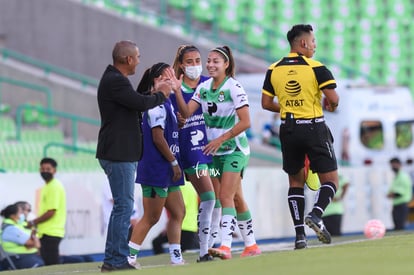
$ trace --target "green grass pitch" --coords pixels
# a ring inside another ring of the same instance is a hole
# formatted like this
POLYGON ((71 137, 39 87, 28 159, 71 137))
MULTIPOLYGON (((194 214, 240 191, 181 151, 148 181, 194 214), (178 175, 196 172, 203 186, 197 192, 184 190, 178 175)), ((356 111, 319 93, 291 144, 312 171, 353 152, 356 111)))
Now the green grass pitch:
MULTIPOLYGON (((138 258, 143 268, 139 270, 113 272, 117 274, 145 274, 182 275, 223 274, 227 275, 238 274, 258 275, 267 274, 325 274, 334 275, 345 274, 349 275, 366 274, 414 274, 414 235, 412 231, 398 233, 387 233, 383 239, 373 240, 367 240, 362 236, 350 236, 333 238, 333 243, 329 245, 320 244, 315 238, 309 240, 307 249, 294 251, 292 243, 278 244, 262 244, 263 254, 259 256, 246 258, 240 258, 240 248, 233 253, 233 259, 224 261, 219 259, 206 263, 195 263, 199 253, 183 253, 187 264, 182 266, 169 266, 169 254, 138 258)), ((65 275, 70 274, 100 274, 99 266, 103 263, 93 262, 92 263, 72 264, 59 265, 28 270, 9 271, 1 272, 2 275, 17 274, 65 275)))

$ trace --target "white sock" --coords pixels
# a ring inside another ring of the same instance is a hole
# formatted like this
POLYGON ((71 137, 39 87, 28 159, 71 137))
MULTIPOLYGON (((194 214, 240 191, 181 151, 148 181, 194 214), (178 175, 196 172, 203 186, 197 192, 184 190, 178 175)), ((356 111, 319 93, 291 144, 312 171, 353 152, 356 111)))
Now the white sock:
POLYGON ((235 230, 236 222, 236 217, 232 215, 224 215, 222 216, 221 229, 221 245, 224 246, 231 248, 232 244, 233 234, 235 230))
POLYGON ((173 264, 183 263, 183 259, 181 251, 181 245, 179 244, 169 244, 169 250, 171 262, 173 264))
POLYGON ((136 256, 140 250, 141 249, 141 245, 134 243, 130 241, 129 242, 128 244, 129 248, 129 253, 132 257, 134 255, 136 256))
POLYGON ((219 237, 220 226, 221 216, 221 212, 222 208, 221 207, 219 208, 214 208, 213 211, 211 223, 210 232, 210 236, 209 240, 208 245, 209 248, 213 247, 216 242, 218 237, 219 237))
POLYGON ((200 202, 198 220, 199 231, 198 231, 200 246, 200 252, 199 252, 201 257, 207 254, 209 254, 208 253, 210 234, 211 229, 210 226, 212 222, 212 216, 215 203, 215 200, 209 200, 200 202))
POLYGON ((243 239, 246 248, 253 245, 256 244, 256 240, 254 235, 252 219, 248 219, 250 220, 241 221, 237 221, 239 229, 243 239))

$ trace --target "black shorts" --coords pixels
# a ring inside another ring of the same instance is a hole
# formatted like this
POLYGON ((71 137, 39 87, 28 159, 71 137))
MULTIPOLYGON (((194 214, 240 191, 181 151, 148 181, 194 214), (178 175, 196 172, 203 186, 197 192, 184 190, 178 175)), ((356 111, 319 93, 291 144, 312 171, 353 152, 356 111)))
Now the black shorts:
POLYGON ((289 127, 285 124, 280 125, 280 138, 283 157, 283 170, 290 175, 296 174, 304 167, 305 155, 306 153, 308 155, 310 162, 310 169, 314 172, 324 173, 337 170, 337 162, 333 146, 333 137, 328 127, 323 121, 319 123, 305 124, 294 124, 293 127, 289 127))

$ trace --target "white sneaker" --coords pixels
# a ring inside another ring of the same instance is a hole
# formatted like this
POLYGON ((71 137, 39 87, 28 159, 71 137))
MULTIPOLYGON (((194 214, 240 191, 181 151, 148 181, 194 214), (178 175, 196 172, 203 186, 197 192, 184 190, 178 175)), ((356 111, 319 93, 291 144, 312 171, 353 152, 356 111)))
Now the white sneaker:
POLYGON ((187 263, 183 260, 178 262, 174 262, 173 263, 172 260, 170 264, 173 266, 177 266, 184 265, 187 263))
POLYGON ((137 256, 135 255, 133 256, 131 255, 127 257, 128 262, 130 266, 134 267, 135 269, 139 269, 143 268, 141 266, 137 261, 137 256))

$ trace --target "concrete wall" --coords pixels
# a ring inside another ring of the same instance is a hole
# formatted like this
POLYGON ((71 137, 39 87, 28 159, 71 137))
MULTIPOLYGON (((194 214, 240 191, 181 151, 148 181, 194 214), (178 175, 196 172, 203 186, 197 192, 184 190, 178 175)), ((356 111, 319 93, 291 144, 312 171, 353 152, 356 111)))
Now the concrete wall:
MULTIPOLYGON (((130 78, 135 87, 145 69, 156 62, 164 61, 172 64, 178 45, 189 43, 197 45, 200 49, 204 62, 210 49, 218 45, 214 42, 182 36, 172 29, 163 29, 122 17, 95 7, 81 5, 80 1, 60 0, 0 0, 0 45, 48 63, 99 79, 107 65, 112 63, 111 54, 113 46, 116 41, 128 39, 136 41, 140 49, 141 57, 141 63, 138 67, 137 74, 130 78)), ((29 67, 23 68, 21 64, 16 65, 12 60, 0 60, 0 75, 45 86, 52 90, 53 100, 52 105, 54 109, 100 120, 96 100, 96 88, 86 92, 76 84, 66 85, 68 80, 58 81, 57 77, 29 67)), ((14 108, 21 104, 33 101, 45 103, 45 97, 39 93, 1 83, 0 92, 0 98, 14 108)), ((268 64, 251 57, 234 53, 236 62, 236 70, 247 72, 254 71, 264 73, 268 64)), ((96 140, 99 128, 84 124, 79 124, 79 133, 82 138, 89 140, 96 140)), ((63 130, 67 136, 71 136, 72 128, 70 121, 61 120, 63 130)), ((257 87, 261 87, 262 83, 257 83, 257 87)))
MULTIPOLYGON (((102 195, 103 185, 107 183, 105 173, 59 173, 55 176, 64 184, 67 195, 67 207, 68 215, 66 227, 66 236, 61 246, 62 254, 103 253, 105 237, 100 229, 102 220, 100 214, 102 202, 102 195)), ((253 218, 256 239, 269 239, 295 236, 294 229, 290 215, 287 200, 288 186, 287 175, 279 168, 266 168, 248 167, 243 182, 243 190, 253 218)), ((350 187, 344 199, 345 213, 343 219, 342 228, 344 233, 362 232, 366 222, 371 219, 381 219, 388 229, 393 227, 391 216, 392 203, 386 196, 393 175, 390 169, 374 168, 341 168, 341 172, 350 180, 350 187)), ((37 189, 43 186, 40 176, 36 173, 0 173, 0 190, 8 190, 8 192, 0 192, 0 209, 19 200, 27 200, 36 208, 35 194, 37 189), (11 183, 22 188, 8 188, 11 183)), ((143 244, 143 249, 150 249, 152 239, 164 228, 166 221, 165 214, 160 221, 150 232, 143 244)), ((306 213, 311 210, 316 192, 309 191, 305 193, 306 199, 306 213)), ((136 185, 136 202, 142 202, 142 195, 139 185, 136 185)), ((306 227, 306 234, 313 237, 315 233, 306 227)))
MULTIPOLYGON (((4 46, 42 60, 92 77, 99 78, 107 64, 112 62, 111 53, 113 46, 116 41, 128 39, 136 41, 139 46, 141 54, 141 64, 136 77, 131 79, 136 85, 145 68, 157 62, 161 61, 172 63, 178 46, 185 43, 192 43, 200 47, 203 57, 206 58, 208 50, 218 45, 214 42, 208 42, 194 39, 190 37, 179 36, 171 29, 165 29, 157 28, 106 12, 98 8, 82 5, 77 1, 57 0, 0 0, 0 35, 3 39, 4 46)), ((265 71, 267 64, 253 58, 235 54, 236 64, 239 69, 245 71, 265 71)))
MULTIPOLYGON (((4 77, 42 86, 50 90, 52 97, 52 107, 57 110, 97 120, 99 121, 99 113, 96 98, 96 88, 84 88, 80 82, 72 81, 50 74, 46 74, 41 70, 21 64, 12 60, 0 60, 0 75, 4 77)), ((39 103, 46 107, 47 98, 44 93, 37 92, 31 89, 0 82, 0 101, 9 104, 12 108, 12 115, 14 116, 18 106, 22 104, 34 102, 39 103)), ((84 123, 78 123, 78 129, 79 135, 85 140, 90 140, 95 141, 100 127, 84 123)), ((60 125, 66 136, 72 136, 72 122, 67 119, 63 119, 59 118, 60 125)))

